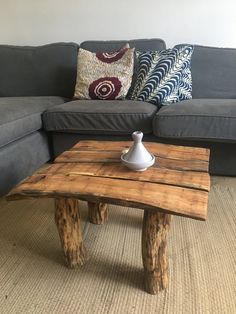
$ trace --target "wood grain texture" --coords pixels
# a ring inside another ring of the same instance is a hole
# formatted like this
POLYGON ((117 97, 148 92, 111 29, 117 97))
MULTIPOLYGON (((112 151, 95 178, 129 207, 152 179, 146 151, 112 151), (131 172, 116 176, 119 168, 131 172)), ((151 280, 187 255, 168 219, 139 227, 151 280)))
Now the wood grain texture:
POLYGON ((145 286, 148 293, 152 294, 156 294, 167 287, 168 283, 168 268, 167 245, 167 236, 170 225, 171 217, 172 216, 156 212, 151 212, 145 211, 144 214, 142 230, 142 255, 144 270, 145 282, 145 286))
POLYGON ((144 181, 148 182, 164 184, 173 185, 181 187, 186 187, 208 191, 210 190, 210 178, 208 174, 204 172, 181 171, 164 168, 154 167, 150 168, 143 172, 137 172, 130 170, 120 163, 119 164, 115 163, 56 163, 40 170, 37 174, 53 175, 57 174, 72 175, 85 175, 97 177, 102 177, 132 180, 135 181, 144 181))
MULTIPOLYGON (((146 148, 156 156, 156 160, 155 167, 165 168, 188 171, 199 171, 208 172, 209 162, 209 156, 210 152, 209 149, 196 147, 189 147, 146 142, 144 144, 146 148)), ((73 147, 70 151, 66 151, 56 158, 55 162, 115 162, 120 163, 120 156, 122 151, 129 148, 132 142, 122 141, 117 142, 107 141, 81 141, 73 147)))
POLYGON ((78 200, 61 198, 55 198, 55 220, 59 234, 66 262, 69 268, 73 268, 81 266, 86 262, 87 256, 86 250, 83 243, 80 221, 79 209, 78 204, 78 200))
MULTIPOLYGON (((173 159, 188 160, 200 160, 208 162, 209 158, 210 151, 206 148, 192 147, 173 145, 158 143, 148 142, 144 142, 145 147, 155 155, 161 157, 173 159)), ((97 150, 120 152, 125 149, 128 149, 133 142, 129 141, 119 141, 115 142, 111 141, 81 141, 74 146, 73 146, 71 150, 90 151, 99 151, 97 150)))
MULTIPOLYGON (((113 151, 115 152, 107 151, 86 151, 70 150, 72 151, 67 151, 63 153, 58 157, 56 158, 55 163, 86 163, 90 162, 95 163, 108 163, 113 162, 120 163, 121 152, 113 151)), ((208 166, 209 168, 208 162, 202 160, 198 160, 195 155, 195 159, 189 160, 191 159, 175 159, 159 156, 155 153, 156 161, 154 167, 167 168, 175 170, 195 171, 199 171, 208 172, 208 166)))
POLYGON ((120 162, 120 157, 121 153, 117 152, 97 151, 78 151, 72 150, 70 151, 66 151, 56 158, 54 162, 56 163, 61 162, 65 163, 66 162, 72 163, 81 162, 94 162, 92 163, 99 162, 120 162))
POLYGON ((153 209, 160 210, 164 212, 198 219, 205 220, 207 215, 208 192, 192 189, 154 183, 126 180, 98 177, 94 177, 83 175, 68 176, 66 175, 36 175, 23 182, 8 195, 8 199, 18 199, 36 197, 62 197, 75 198, 83 200, 95 202, 110 203, 120 205, 124 205, 144 209, 153 209))
POLYGON ((88 218, 91 223, 100 225, 105 223, 107 221, 108 217, 108 205, 103 203, 100 203, 88 202, 88 218))
POLYGON ((81 199, 97 203, 109 203, 131 206, 144 209, 156 209, 163 212, 199 219, 205 220, 207 215, 208 195, 210 188, 210 178, 207 172, 208 168, 209 150, 205 149, 155 143, 145 143, 148 149, 158 155, 156 165, 144 172, 133 172, 122 165, 120 161, 121 151, 130 146, 131 142, 86 141, 82 141, 73 147, 71 151, 67 151, 57 158, 54 165, 43 170, 38 174, 34 175, 14 189, 8 196, 8 200, 29 197, 68 197, 81 199))

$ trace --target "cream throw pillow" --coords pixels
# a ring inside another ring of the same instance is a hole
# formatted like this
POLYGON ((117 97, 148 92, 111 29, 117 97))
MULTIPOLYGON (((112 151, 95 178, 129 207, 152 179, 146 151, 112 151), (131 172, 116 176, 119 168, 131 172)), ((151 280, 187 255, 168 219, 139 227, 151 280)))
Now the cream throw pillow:
POLYGON ((78 55, 77 80, 75 89, 74 98, 81 99, 99 99, 104 100, 123 99, 127 94, 131 84, 133 74, 134 60, 134 49, 128 48, 122 48, 120 51, 112 53, 101 52, 93 53, 80 48, 78 55))

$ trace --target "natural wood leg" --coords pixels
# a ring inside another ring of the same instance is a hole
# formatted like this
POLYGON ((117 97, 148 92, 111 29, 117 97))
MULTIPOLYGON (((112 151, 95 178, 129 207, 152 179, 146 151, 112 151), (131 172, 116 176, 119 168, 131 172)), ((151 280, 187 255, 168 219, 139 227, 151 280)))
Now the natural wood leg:
POLYGON ((170 225, 171 215, 165 214, 158 212, 150 212, 145 210, 144 214, 142 230, 142 256, 144 269, 145 281, 145 286, 148 293, 152 294, 156 294, 160 291, 166 288, 168 284, 168 265, 167 248, 167 244, 166 239, 170 225))
POLYGON ((79 209, 78 204, 78 200, 74 199, 57 198, 55 201, 55 220, 58 230, 64 252, 65 257, 68 267, 73 268, 78 266, 82 266, 85 262, 87 257, 86 250, 83 243, 80 221, 79 209))
POLYGON ((88 202, 88 218, 91 223, 96 224, 103 224, 107 221, 108 217, 108 205, 103 203, 100 203, 88 202))

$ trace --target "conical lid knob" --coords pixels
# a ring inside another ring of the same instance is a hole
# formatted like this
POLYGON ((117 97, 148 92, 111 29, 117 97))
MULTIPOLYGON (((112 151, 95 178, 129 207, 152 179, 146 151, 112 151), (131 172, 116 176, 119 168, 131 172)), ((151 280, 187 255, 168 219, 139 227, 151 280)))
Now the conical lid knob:
POLYGON ((137 163, 149 162, 150 161, 153 159, 152 155, 150 154, 144 146, 142 142, 143 134, 141 131, 136 131, 132 133, 132 137, 134 141, 133 145, 130 147, 129 151, 125 154, 124 159, 130 162, 137 163))

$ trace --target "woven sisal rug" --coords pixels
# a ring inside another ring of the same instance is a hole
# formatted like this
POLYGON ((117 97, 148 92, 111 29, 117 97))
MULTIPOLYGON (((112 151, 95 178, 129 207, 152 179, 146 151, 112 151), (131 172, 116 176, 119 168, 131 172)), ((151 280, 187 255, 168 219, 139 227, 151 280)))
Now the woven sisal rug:
POLYGON ((124 207, 110 206, 110 210, 108 224, 101 226, 92 225, 86 221, 86 203, 81 202, 81 206, 85 243, 91 257, 82 269, 70 270, 65 267, 58 235, 54 222, 53 200, 36 200, 12 202, 8 203, 2 198, 0 202, 0 313, 80 313, 130 313, 187 313, 225 313, 230 314, 236 313, 236 179, 214 178, 210 195, 208 221, 202 222, 178 217, 174 217, 169 237, 170 282, 167 290, 155 296, 150 295, 143 291, 141 249, 141 233, 142 211, 124 207))

